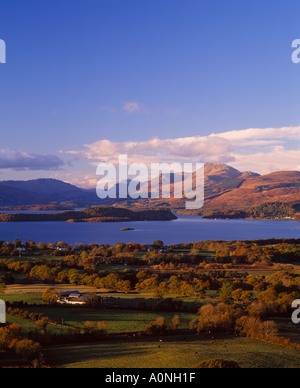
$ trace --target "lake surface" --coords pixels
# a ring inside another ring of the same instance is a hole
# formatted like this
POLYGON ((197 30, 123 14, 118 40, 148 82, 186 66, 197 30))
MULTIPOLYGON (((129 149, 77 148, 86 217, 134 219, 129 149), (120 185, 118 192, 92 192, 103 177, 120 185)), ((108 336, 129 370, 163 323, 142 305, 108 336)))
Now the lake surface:
POLYGON ((200 217, 180 216, 176 221, 168 221, 108 223, 77 223, 55 222, 46 222, 0 223, 0 240, 8 241, 12 241, 17 238, 24 242, 31 240, 38 242, 51 243, 58 241, 64 241, 70 244, 81 243, 89 244, 96 243, 115 244, 119 242, 129 243, 132 242, 149 244, 156 240, 162 240, 166 244, 184 243, 208 240, 244 240, 278 238, 300 238, 300 221, 264 221, 242 220, 205 220, 200 217), (133 228, 136 230, 122 232, 121 229, 126 227, 133 228))

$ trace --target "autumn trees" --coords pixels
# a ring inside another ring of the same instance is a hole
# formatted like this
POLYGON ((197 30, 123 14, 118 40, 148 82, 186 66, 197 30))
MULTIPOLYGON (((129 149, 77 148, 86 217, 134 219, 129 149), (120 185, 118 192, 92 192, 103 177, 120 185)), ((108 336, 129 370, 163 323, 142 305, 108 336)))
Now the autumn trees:
POLYGON ((260 318, 248 316, 241 316, 236 322, 236 331, 239 335, 244 336, 251 338, 256 339, 267 341, 271 340, 278 335, 278 327, 274 321, 262 321, 260 318))
POLYGON ((3 294, 5 292, 6 286, 2 279, 0 277, 0 294, 3 294))
POLYGON ((40 364, 42 359, 41 348, 40 344, 32 340, 25 337, 24 336, 21 329, 19 325, 15 324, 11 324, 4 327, 0 327, 0 351, 9 352, 13 352, 20 357, 26 361, 32 362, 36 365, 40 364))
POLYGON ((201 332, 208 333, 215 333, 219 332, 226 333, 230 333, 234 332, 235 324, 236 320, 241 314, 241 310, 234 305, 230 305, 223 303, 221 303, 215 306, 211 304, 207 304, 202 307, 199 312, 199 318, 197 326, 197 330, 200 334, 201 332))
POLYGON ((172 331, 173 330, 177 331, 180 325, 180 317, 176 314, 171 321, 172 322, 168 321, 165 317, 159 317, 155 320, 157 321, 152 322, 147 326, 145 327, 144 332, 146 335, 153 336, 162 336, 166 335, 172 331))

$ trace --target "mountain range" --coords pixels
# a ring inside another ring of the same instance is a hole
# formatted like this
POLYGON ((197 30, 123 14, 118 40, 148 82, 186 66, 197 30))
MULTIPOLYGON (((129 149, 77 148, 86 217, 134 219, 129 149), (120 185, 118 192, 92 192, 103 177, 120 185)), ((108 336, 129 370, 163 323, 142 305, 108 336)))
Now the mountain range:
MULTIPOLYGON (((222 164, 207 164, 204 169, 205 185, 205 198, 204 209, 239 209, 250 208, 269 203, 279 202, 291 206, 300 207, 300 172, 296 171, 288 171, 276 172, 265 175, 260 175, 251 171, 242 172, 232 167, 222 164)), ((171 183, 171 199, 156 199, 132 201, 127 201, 126 205, 131 206, 138 206, 158 207, 169 206, 175 210, 180 210, 185 208, 185 199, 174 199, 174 184, 171 183)), ((144 191, 149 189, 150 185, 146 183, 142 188, 144 191)), ((162 176, 161 181, 162 190, 166 181, 162 176)), ((194 180, 195 174, 187 179, 194 180)), ((175 180, 171 178, 171 182, 175 180)))
POLYGON ((252 207, 273 202, 280 202, 288 204, 292 206, 296 205, 300 203, 300 172, 296 171, 276 172, 262 176, 248 172, 241 173, 236 170, 229 169, 225 169, 228 173, 227 177, 218 183, 218 174, 216 178, 215 173, 208 173, 206 181, 206 193, 205 206, 212 208, 222 208, 227 207, 231 208, 252 207))
POLYGON ((32 205, 39 204, 47 204, 55 202, 59 203, 68 202, 73 202, 77 204, 88 205, 99 204, 100 201, 96 194, 95 190, 85 190, 61 181, 53 179, 37 179, 39 180, 21 181, 4 181, 0 182, 0 206, 32 205))
MULTIPOLYGON (((300 205, 300 172, 296 171, 286 171, 276 172, 266 175, 261 175, 251 172, 241 172, 229 166, 222 164, 206 164, 205 169, 205 208, 233 208, 252 207, 267 203, 276 202, 281 202, 293 206, 300 205)), ((127 201, 115 200, 102 201, 97 197, 95 189, 87 190, 75 186, 58 180, 50 179, 40 179, 28 181, 4 181, 0 182, 0 207, 9 206, 60 203, 71 203, 81 206, 106 204, 110 205, 126 203, 133 205, 136 204, 140 205, 144 204, 155 207, 164 205, 179 209, 183 207, 184 201, 172 198, 168 200, 131 200, 127 201)), ((171 184, 171 193, 174 191, 171 184)))

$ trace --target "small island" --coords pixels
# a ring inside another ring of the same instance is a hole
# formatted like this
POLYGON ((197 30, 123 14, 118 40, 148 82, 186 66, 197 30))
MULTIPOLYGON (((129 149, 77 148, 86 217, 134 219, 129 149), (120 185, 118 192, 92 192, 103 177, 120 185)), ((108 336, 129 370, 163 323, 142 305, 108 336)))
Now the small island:
POLYGON ((126 227, 127 228, 123 228, 119 231, 134 231, 135 229, 134 228, 130 228, 126 227))
POLYGON ((27 222, 58 221, 74 223, 77 222, 87 222, 91 223, 112 222, 150 221, 169 221, 178 219, 169 209, 149 210, 131 210, 123 208, 97 206, 88 209, 77 211, 66 211, 58 213, 34 214, 23 214, 19 213, 13 214, 0 214, 0 222, 27 222))

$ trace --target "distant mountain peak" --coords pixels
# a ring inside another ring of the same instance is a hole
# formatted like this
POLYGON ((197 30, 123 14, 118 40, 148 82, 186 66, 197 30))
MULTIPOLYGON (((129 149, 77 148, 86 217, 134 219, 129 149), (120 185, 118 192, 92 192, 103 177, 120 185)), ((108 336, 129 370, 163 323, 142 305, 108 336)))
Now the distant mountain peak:
POLYGON ((260 176, 260 174, 249 171, 245 171, 245 173, 244 171, 240 177, 244 179, 255 178, 260 176))
POLYGON ((206 180, 211 180, 215 182, 219 182, 223 180, 239 178, 242 174, 243 173, 234 168, 224 164, 214 164, 210 163, 205 165, 205 176, 206 180))

